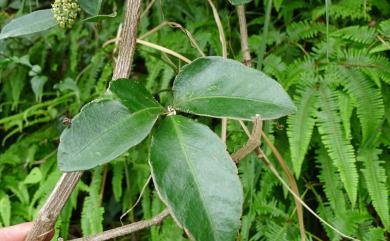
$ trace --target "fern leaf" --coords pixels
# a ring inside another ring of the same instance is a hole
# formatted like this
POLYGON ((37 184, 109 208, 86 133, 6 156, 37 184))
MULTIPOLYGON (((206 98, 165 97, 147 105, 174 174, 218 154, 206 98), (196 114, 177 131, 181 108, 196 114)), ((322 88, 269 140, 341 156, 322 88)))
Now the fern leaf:
POLYGON ((321 111, 317 112, 318 122, 318 128, 321 135, 321 138, 327 150, 329 155, 338 169, 342 182, 352 204, 353 205, 355 204, 357 195, 358 177, 356 166, 356 160, 353 147, 347 139, 345 138, 343 133, 337 106, 335 92, 330 89, 326 86, 321 86, 319 98, 321 111))
POLYGON ((351 138, 351 123, 350 121, 352 113, 354 108, 354 104, 353 100, 350 96, 345 93, 340 91, 339 93, 338 91, 338 105, 340 110, 340 114, 342 122, 344 128, 345 136, 346 140, 351 138))
POLYGON ((341 190, 342 185, 336 173, 337 169, 336 169, 324 148, 321 148, 318 153, 317 158, 317 162, 320 166, 321 171, 319 177, 320 180, 323 184, 324 189, 325 193, 330 205, 334 211, 344 211, 346 208, 346 204, 345 200, 344 195, 341 190))
POLYGON ((289 25, 286 30, 289 37, 292 40, 298 41, 299 40, 312 38, 316 36, 321 32, 325 32, 325 27, 323 24, 315 23, 310 23, 307 21, 302 21, 300 22, 294 22, 289 25))
POLYGON ((100 187, 102 179, 101 168, 98 168, 93 171, 92 181, 89 188, 89 196, 85 198, 81 215, 81 226, 84 236, 95 234, 103 231, 103 224, 102 226, 103 221, 104 209, 101 205, 100 194, 100 187))
POLYGON ((358 156, 358 160, 364 164, 364 168, 363 173, 369 195, 372 201, 373 205, 386 229, 389 230, 390 228, 389 205, 388 198, 389 197, 388 190, 386 184, 387 177, 386 176, 385 169, 381 165, 384 163, 378 159, 378 155, 382 152, 377 149, 368 148, 360 150, 358 156))
MULTIPOLYGON (((373 73, 370 75, 377 75, 386 83, 390 84, 390 64, 389 59, 383 56, 371 54, 365 49, 351 49, 347 51, 337 51, 337 57, 342 65, 350 67, 355 67, 365 71, 370 71, 373 73)), ((375 83, 379 86, 380 86, 380 83, 375 83)))
POLYGON ((295 97, 295 101, 297 106, 297 110, 296 114, 289 116, 287 121, 288 125, 287 134, 289 139, 291 156, 291 160, 293 165, 293 169, 295 174, 297 178, 299 178, 302 164, 308 148, 311 138, 315 122, 314 115, 316 110, 317 98, 317 92, 312 85, 307 85, 298 91, 299 95, 295 97))
POLYGON ((124 167, 125 168, 122 162, 116 162, 114 163, 113 164, 113 171, 112 186, 115 200, 118 202, 119 202, 122 195, 122 183, 124 171, 124 167))
POLYGON ((333 36, 341 37, 341 38, 353 41, 359 43, 364 44, 368 44, 372 43, 377 40, 376 39, 376 32, 374 28, 371 28, 367 26, 348 26, 350 27, 343 28, 332 33, 333 36))
POLYGON ((81 226, 83 233, 84 236, 92 235, 103 231, 103 227, 102 225, 104 210, 102 207, 99 207, 99 203, 94 197, 90 196, 87 196, 84 201, 83 208, 81 216, 81 226))
POLYGON ((383 35, 388 38, 390 38, 390 19, 386 19, 388 20, 382 21, 379 25, 380 29, 379 32, 383 35))
POLYGON ((281 80, 284 79, 284 76, 286 72, 286 65, 283 61, 282 58, 274 54, 269 54, 264 60, 264 68, 263 70, 266 74, 274 76, 277 80, 281 80))
POLYGON ((357 110, 357 115, 360 120, 362 128, 362 135, 363 133, 362 143, 368 143, 366 142, 373 139, 380 134, 380 126, 384 117, 384 106, 383 102, 382 95, 379 89, 375 88, 374 84, 360 71, 356 69, 344 68, 340 68, 347 81, 345 88, 350 95, 354 97, 357 110))
POLYGON ((286 232, 287 234, 287 225, 284 225, 282 226, 271 221, 267 226, 266 232, 265 235, 267 239, 268 240, 281 241, 285 241, 289 240, 287 238, 286 232))

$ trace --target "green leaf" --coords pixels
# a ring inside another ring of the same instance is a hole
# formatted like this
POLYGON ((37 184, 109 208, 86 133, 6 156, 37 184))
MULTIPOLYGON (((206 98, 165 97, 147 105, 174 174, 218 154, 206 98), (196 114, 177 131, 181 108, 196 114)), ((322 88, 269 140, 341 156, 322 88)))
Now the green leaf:
POLYGON ((380 128, 382 124, 384 116, 384 105, 381 92, 378 88, 376 88, 373 82, 364 75, 361 71, 352 69, 342 68, 340 66, 340 70, 347 81, 346 89, 350 95, 354 97, 354 103, 357 109, 357 114, 359 119, 361 123, 362 131, 363 136, 362 141, 363 144, 370 141, 375 139, 380 133, 380 128))
POLYGON ((304 159, 307 152, 313 131, 315 120, 314 118, 317 107, 317 92, 313 85, 308 85, 301 88, 298 92, 300 97, 296 97, 297 109, 297 113, 289 117, 287 122, 288 124, 288 128, 287 132, 289 140, 290 145, 291 159, 293 165, 293 169, 295 174, 297 178, 300 176, 301 168, 304 159))
POLYGON ((43 90, 43 88, 48 79, 46 76, 34 76, 31 80, 31 86, 35 96, 37 102, 41 102, 42 98, 43 90))
POLYGON ((37 167, 36 167, 32 169, 29 174, 24 180, 23 183, 26 184, 32 184, 40 182, 42 179, 42 174, 39 168, 37 167))
POLYGON ((236 61, 219 57, 204 57, 196 60, 192 63, 184 67, 177 77, 174 84, 174 107, 178 110, 204 116, 221 117, 226 117, 234 119, 252 120, 258 113, 264 120, 275 119, 294 112, 296 108, 288 95, 283 89, 280 84, 260 71, 250 68, 236 61))
POLYGON ((138 111, 147 108, 159 108, 163 111, 163 108, 153 97, 144 86, 137 82, 126 79, 119 79, 111 82, 110 89, 130 111, 138 111))
POLYGON ((100 191, 102 180, 102 168, 96 168, 93 172, 92 179, 91 183, 88 189, 89 196, 86 197, 84 201, 81 216, 81 225, 82 231, 84 236, 92 235, 103 231, 104 211, 104 207, 101 207, 101 202, 100 191))
POLYGON ((11 20, 8 24, 4 26, 0 34, 0 40, 11 37, 16 37, 35 33, 47 30, 57 25, 57 23, 53 16, 51 9, 44 10, 39 10, 22 16, 11 20))
POLYGON ((0 199, 0 216, 5 227, 10 225, 11 217, 11 205, 8 194, 7 196, 6 194, 4 197, 0 199))
POLYGON ((274 6, 277 12, 279 12, 281 6, 283 2, 283 0, 275 0, 273 1, 274 5, 274 6))
POLYGON ((243 200, 243 191, 237 173, 237 169, 226 150, 225 144, 208 127, 181 116, 168 116, 159 128, 153 139, 151 150, 151 167, 154 182, 163 201, 168 205, 176 219, 184 228, 188 234, 196 240, 219 241, 230 241, 235 240, 240 223, 243 200))
POLYGON ((323 185, 323 189, 330 205, 334 211, 338 211, 343 212, 346 208, 346 204, 344 196, 345 196, 342 188, 342 184, 339 177, 337 175, 337 168, 333 164, 326 150, 322 146, 317 152, 317 157, 316 159, 318 163, 321 170, 320 174, 318 177, 323 185))
POLYGON ((379 160, 378 155, 381 154, 381 150, 376 149, 372 148, 367 148, 359 151, 358 160, 364 164, 363 174, 365 179, 367 188, 374 207, 387 230, 389 230, 390 226, 388 189, 386 183, 387 178, 385 170, 383 166, 383 161, 379 160))
POLYGON ((118 15, 117 14, 115 11, 114 13, 102 15, 97 15, 86 18, 81 21, 84 22, 96 22, 108 19, 110 19, 114 18, 118 15))
POLYGON ((321 111, 317 112, 318 120, 318 128, 321 135, 321 138, 334 164, 338 169, 342 182, 352 204, 353 205, 355 204, 357 196, 358 180, 358 175, 356 165, 356 159, 353 147, 348 139, 346 139, 340 121, 340 117, 337 111, 337 98, 334 91, 330 90, 329 87, 321 86, 319 94, 320 105, 321 111))
POLYGON ((252 1, 253 0, 229 0, 230 3, 234 5, 238 5, 248 3, 252 1))
POLYGON ((160 108, 150 107, 132 113, 123 105, 119 101, 113 100, 103 100, 92 102, 86 105, 77 116, 75 116, 70 127, 64 130, 60 138, 60 144, 58 150, 59 169, 63 171, 73 171, 89 169, 108 162, 114 159, 123 153, 131 147, 136 145, 142 141, 149 133, 155 122, 160 112, 160 108))
POLYGON ((120 199, 122 195, 122 183, 124 175, 124 169, 127 167, 121 162, 116 162, 112 164, 113 169, 112 170, 113 174, 112 183, 112 188, 115 200, 118 202, 122 201, 120 199))
POLYGON ((102 2, 102 0, 79 0, 79 2, 81 9, 82 9, 89 14, 94 16, 99 14, 101 8, 102 2))

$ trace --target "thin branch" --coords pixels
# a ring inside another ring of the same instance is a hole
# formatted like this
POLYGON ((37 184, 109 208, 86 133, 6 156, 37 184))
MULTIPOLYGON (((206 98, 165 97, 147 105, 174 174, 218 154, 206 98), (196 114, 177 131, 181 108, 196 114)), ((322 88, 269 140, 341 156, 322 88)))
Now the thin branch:
POLYGON ((82 175, 82 172, 71 172, 69 173, 64 173, 56 185, 49 197, 46 201, 44 205, 39 212, 35 220, 32 228, 27 237, 24 241, 41 241, 46 240, 53 229, 53 227, 60 213, 66 202, 72 193, 79 180, 82 175))
POLYGON ((156 44, 152 43, 139 39, 137 39, 136 42, 142 45, 156 49, 160 51, 171 55, 178 58, 183 61, 189 64, 189 63, 193 62, 192 61, 180 54, 172 50, 156 44))
MULTIPOLYGON (((187 63, 190 63, 193 62, 184 56, 172 50, 167 48, 150 42, 136 38, 136 43, 149 47, 155 49, 173 56, 187 63)), ((116 41, 116 37, 115 39, 111 39, 107 41, 103 44, 103 47, 107 46, 108 44, 115 43, 116 41)))
POLYGON ((142 13, 140 17, 141 18, 143 18, 147 13, 153 5, 155 1, 156 0, 154 0, 150 1, 150 2, 146 7, 144 11, 142 13))
POLYGON ((240 149, 236 152, 231 155, 232 159, 237 163, 258 147, 259 147, 261 143, 259 137, 261 132, 262 126, 262 121, 260 117, 259 116, 254 120, 253 125, 252 132, 249 138, 248 137, 248 142, 240 149))
POLYGON ((140 14, 141 4, 141 0, 128 0, 127 3, 125 15, 125 18, 123 22, 123 26, 120 41, 120 46, 119 53, 113 76, 113 80, 120 78, 128 78, 130 74, 131 70, 131 66, 133 61, 133 56, 135 48, 136 43, 137 30, 140 14))
POLYGON ((141 200, 142 197, 144 192, 150 181, 152 177, 150 174, 147 180, 142 188, 140 193, 136 201, 131 208, 130 208, 124 213, 120 216, 120 221, 122 224, 123 226, 122 220, 125 216, 135 208, 141 200))
MULTIPOLYGON (((226 40, 223 28, 220 17, 219 18, 218 12, 215 6, 212 1, 213 0, 208 0, 209 4, 212 9, 213 15, 218 29, 219 35, 220 40, 222 49, 222 57, 227 58, 227 47, 226 40)), ((227 134, 227 118, 222 118, 221 129, 221 138, 223 142, 226 142, 227 134)))
MULTIPOLYGON (((298 186, 294 177, 292 173, 283 159, 278 150, 269 139, 262 130, 261 135, 265 142, 271 149, 279 164, 281 166, 283 171, 286 175, 289 182, 291 186, 291 188, 295 193, 298 197, 300 195, 299 192, 298 186)), ((303 210, 302 206, 299 201, 299 200, 295 198, 295 202, 297 207, 297 213, 298 219, 301 235, 301 240, 304 241, 305 239, 305 231, 304 227, 303 210)))
MULTIPOLYGON (((343 233, 333 226, 327 222, 314 212, 301 198, 296 192, 296 191, 291 188, 284 180, 280 175, 272 163, 268 158, 262 149, 258 146, 255 150, 258 157, 258 158, 262 160, 265 164, 271 171, 279 180, 286 189, 293 195, 295 200, 296 200, 319 220, 327 226, 343 237, 346 238, 356 241, 360 241, 343 233)), ((259 127, 257 127, 267 144, 270 144, 271 149, 277 153, 277 157, 281 158, 280 154, 277 151, 275 147, 270 141, 269 139, 259 127)), ((245 124, 241 121, 239 121, 248 137, 253 138, 254 132, 255 131, 252 131, 252 135, 250 134, 248 129, 245 124)), ((258 123, 259 119, 257 119, 258 123)))
POLYGON ((139 221, 131 224, 109 230, 95 235, 69 240, 72 241, 103 241, 111 239, 130 234, 143 229, 159 224, 162 220, 170 214, 168 209, 166 209, 156 216, 148 220, 139 221))
MULTIPOLYGON (((287 165, 276 148, 262 130, 260 130, 261 135, 264 139, 266 143, 270 147, 278 161, 278 162, 282 168, 283 171, 286 175, 291 186, 295 193, 299 196, 299 190, 294 177, 289 169, 287 165)), ((305 240, 305 234, 304 223, 302 205, 299 203, 297 199, 295 199, 295 204, 296 202, 298 220, 301 234, 301 240, 305 240)), ((248 132, 247 128, 243 122, 244 121, 239 121, 241 125, 249 137, 251 137, 248 133, 248 132)), ((257 155, 261 155, 260 151, 260 146, 255 149, 257 155)))
POLYGON ((264 27, 263 28, 262 41, 260 47, 258 58, 257 69, 262 69, 262 66, 264 58, 267 42, 268 36, 269 26, 271 14, 272 6, 272 0, 268 0, 266 7, 264 27))
POLYGON ((279 180, 286 189, 293 195, 295 199, 299 201, 301 205, 303 205, 307 210, 324 224, 341 236, 344 238, 351 239, 349 240, 360 241, 343 233, 323 219, 312 210, 290 187, 284 180, 277 171, 266 155, 261 148, 259 148, 258 157, 263 160, 264 163, 268 166, 271 171, 279 180))
POLYGON ((218 29, 219 35, 220 40, 222 48, 222 56, 225 58, 227 58, 228 53, 227 52, 227 47, 226 40, 223 28, 220 17, 219 18, 218 12, 212 0, 208 0, 209 3, 212 9, 213 15, 218 29))
POLYGON ((138 39, 143 39, 153 34, 161 29, 166 26, 168 26, 174 28, 179 28, 182 32, 186 34, 191 43, 191 44, 199 53, 202 57, 206 57, 204 53, 190 31, 189 31, 181 25, 180 24, 175 22, 171 22, 163 21, 162 23, 155 27, 151 29, 151 30, 140 36, 139 37, 138 39))
POLYGON ((248 36, 246 19, 245 12, 245 8, 243 4, 237 6, 237 10, 239 21, 240 34, 241 42, 241 49, 243 56, 243 61, 246 66, 251 67, 251 59, 250 52, 248 44, 248 36))

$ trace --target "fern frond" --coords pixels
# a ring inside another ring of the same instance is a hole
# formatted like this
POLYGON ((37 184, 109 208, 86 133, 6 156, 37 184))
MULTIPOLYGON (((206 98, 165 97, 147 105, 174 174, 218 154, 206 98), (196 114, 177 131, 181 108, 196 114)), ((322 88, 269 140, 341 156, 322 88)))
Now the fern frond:
POLYGON ((280 225, 272 221, 267 224, 267 225, 267 226, 265 234, 266 240, 283 241, 288 241, 287 236, 287 225, 280 225))
POLYGON ((384 37, 389 38, 390 38, 390 19, 386 19, 388 20, 382 21, 379 25, 379 29, 380 35, 381 33, 384 37))
POLYGON ((101 204, 92 196, 89 196, 85 198, 82 211, 81 218, 81 226, 83 233, 84 236, 91 235, 98 233, 103 231, 103 227, 102 224, 104 212, 104 208, 98 206, 101 204))
MULTIPOLYGON (((333 0, 329 7, 329 14, 332 19, 353 20, 366 19, 370 16, 367 14, 365 14, 363 1, 349 0, 345 0, 335 1, 333 0)), ((315 19, 325 15, 326 10, 324 6, 322 6, 313 10, 312 11, 312 18, 315 19)), ((369 12, 371 9, 371 5, 367 3, 366 7, 366 11, 369 12)))
POLYGON ((341 120, 344 128, 345 136, 346 140, 351 138, 351 123, 350 121, 351 117, 354 107, 354 102, 352 98, 350 96, 343 92, 339 91, 338 94, 338 105, 339 107, 341 120))
POLYGON ((347 68, 340 67, 340 71, 347 81, 345 88, 350 95, 354 97, 357 110, 357 115, 360 120, 361 124, 363 137, 362 138, 362 143, 365 143, 371 139, 372 140, 380 134, 380 126, 384 117, 384 106, 381 91, 374 86, 373 82, 366 78, 366 77, 362 72, 357 69, 347 68))
POLYGON ((297 106, 297 112, 293 115, 289 116, 287 122, 288 126, 287 133, 290 145, 291 161, 293 165, 293 169, 295 174, 297 178, 299 178, 302 164, 308 148, 313 130, 315 122, 315 118, 314 117, 317 105, 317 92, 313 85, 308 84, 302 87, 298 91, 298 95, 294 98, 297 106))
POLYGON ((285 78, 281 80, 281 84, 282 84, 284 88, 288 89, 290 86, 301 82, 302 76, 309 73, 314 73, 315 68, 316 68, 314 60, 309 58, 309 59, 302 60, 298 60, 291 64, 287 67, 286 72, 285 78))
POLYGON ((323 24, 315 23, 310 23, 307 21, 303 21, 299 22, 294 22, 289 25, 286 30, 290 40, 297 41, 307 39, 315 37, 320 33, 325 31, 325 27, 323 24))
POLYGON ((335 212, 339 210, 342 211, 346 210, 346 204, 343 192, 341 191, 342 185, 336 173, 338 169, 336 169, 324 148, 321 148, 318 152, 316 160, 320 167, 321 171, 319 175, 319 180, 323 183, 323 187, 327 198, 330 205, 335 212))
POLYGON ((89 189, 89 196, 85 198, 81 215, 81 226, 84 236, 95 234, 103 231, 103 224, 102 226, 103 221, 104 209, 101 205, 100 194, 100 189, 102 178, 102 169, 97 167, 93 172, 92 180, 89 189))
POLYGON ((380 150, 371 148, 360 149, 358 156, 358 160, 362 162, 364 166, 363 173, 369 195, 372 201, 373 205, 386 229, 389 230, 390 228, 389 204, 388 199, 389 195, 388 190, 386 184, 387 177, 386 176, 385 170, 382 165, 383 161, 379 160, 378 156, 381 152, 380 150))
POLYGON ((355 204, 357 195, 358 177, 356 166, 356 160, 353 147, 347 139, 345 138, 343 133, 337 106, 337 98, 334 91, 333 91, 326 86, 321 86, 319 93, 319 100, 321 111, 317 112, 318 121, 317 125, 323 142, 327 150, 329 155, 338 169, 342 181, 352 204, 355 204))
MULTIPOLYGON (((389 84, 390 82, 390 61, 386 57, 379 55, 375 55, 371 54, 365 49, 351 49, 347 51, 338 51, 337 56, 340 65, 346 67, 352 67, 361 69, 365 72, 369 71, 373 73, 368 75, 372 76, 377 75, 385 82, 389 84)), ((380 83, 375 83, 380 87, 380 83)), ((375 79, 372 80, 375 81, 375 79)))
POLYGON ((286 64, 283 62, 281 57, 273 54, 269 54, 264 60, 264 67, 263 71, 267 74, 273 76, 278 80, 280 80, 284 79, 284 76, 286 72, 286 64))
POLYGON ((111 165, 113 166, 112 172, 113 170, 112 186, 115 200, 118 202, 119 202, 122 195, 122 182, 124 174, 124 169, 125 167, 122 162, 115 162, 111 165))
POLYGON ((363 240, 377 241, 381 241, 385 240, 385 232, 383 228, 375 227, 374 228, 370 228, 367 233, 362 237, 364 237, 363 240))
POLYGON ((350 27, 343 28, 332 33, 332 36, 340 37, 343 39, 350 40, 359 43, 364 44, 368 44, 372 43, 377 40, 376 39, 376 30, 367 26, 348 26, 350 27))

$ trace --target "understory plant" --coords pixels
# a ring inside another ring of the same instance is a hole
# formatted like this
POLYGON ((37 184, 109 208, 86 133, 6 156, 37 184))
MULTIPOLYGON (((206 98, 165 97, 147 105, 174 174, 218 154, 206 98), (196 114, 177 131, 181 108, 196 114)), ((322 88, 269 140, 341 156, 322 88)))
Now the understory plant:
POLYGON ((356 1, 351 0, 329 1, 244 0, 230 1, 142 1, 136 49, 131 77, 111 80, 121 46, 122 18, 127 6, 121 1, 90 1, 59 0, 55 1, 0 1, 0 100, 0 133, 2 145, 0 155, 0 227, 34 219, 62 174, 84 172, 55 224, 56 236, 69 240, 75 237, 94 235, 119 226, 141 220, 149 228, 119 240, 339 240, 350 238, 358 240, 387 240, 390 228, 389 205, 389 100, 390 65, 388 54, 390 43, 390 3, 378 0, 356 1), (246 43, 244 30, 249 34, 246 43))

